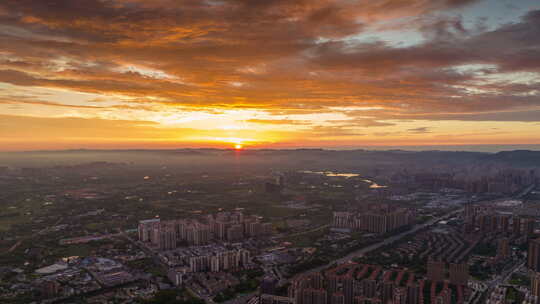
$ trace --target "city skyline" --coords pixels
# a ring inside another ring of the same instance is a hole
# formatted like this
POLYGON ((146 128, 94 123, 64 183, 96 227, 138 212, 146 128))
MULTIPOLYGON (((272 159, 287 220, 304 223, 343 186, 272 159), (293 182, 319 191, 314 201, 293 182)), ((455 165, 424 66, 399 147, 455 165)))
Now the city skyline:
POLYGON ((540 304, 540 0, 1 0, 0 5, 0 273, 0 303, 241 304, 540 304))
POLYGON ((219 1, 159 1, 125 0, 57 1, 5 0, 0 5, 0 151, 72 149, 164 149, 192 147, 235 148, 288 148, 319 147, 324 148, 385 146, 540 145, 539 63, 540 53, 540 5, 537 1, 462 0, 342 1, 338 0, 258 1, 223 0, 219 1))

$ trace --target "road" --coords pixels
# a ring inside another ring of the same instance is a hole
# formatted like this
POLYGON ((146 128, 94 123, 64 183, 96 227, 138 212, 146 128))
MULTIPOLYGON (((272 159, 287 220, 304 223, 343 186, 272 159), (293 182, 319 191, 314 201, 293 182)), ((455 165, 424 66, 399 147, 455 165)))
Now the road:
POLYGON ((488 295, 492 290, 492 289, 501 284, 506 284, 506 283, 510 278, 513 273, 514 273, 521 267, 526 263, 524 262, 520 263, 518 263, 508 270, 500 275, 499 275, 488 283, 488 295))
POLYGON ((420 230, 435 224, 440 221, 448 218, 464 210, 463 208, 460 208, 444 215, 430 220, 422 224, 415 225, 412 229, 406 231, 388 238, 382 241, 368 246, 353 252, 344 257, 334 260, 325 265, 320 266, 306 271, 298 274, 294 277, 296 277, 311 273, 318 272, 326 268, 330 265, 334 263, 341 264, 349 261, 356 257, 362 256, 383 246, 388 245, 420 230))
POLYGON ((508 270, 499 275, 495 278, 487 283, 487 288, 484 293, 489 298, 492 293, 497 286, 501 285, 505 285, 510 277, 514 273, 519 269, 526 263, 524 261, 513 266, 508 270))
POLYGON ((221 303, 222 304, 242 304, 246 303, 253 297, 258 294, 258 291, 254 291, 254 292, 249 293, 221 303))
POLYGON ((22 238, 18 241, 10 248, 8 250, 6 253, 10 253, 17 249, 22 243, 23 241, 27 239, 31 239, 36 236, 40 234, 44 233, 51 229, 53 227, 58 225, 63 219, 63 217, 60 217, 52 226, 48 226, 39 231, 34 233, 28 237, 24 238, 25 237, 22 238))
POLYGON ((287 235, 285 235, 282 237, 280 238, 287 238, 294 237, 300 235, 306 234, 314 232, 330 227, 330 224, 324 224, 326 225, 319 226, 312 229, 295 233, 287 235))
POLYGON ((533 184, 531 185, 526 188, 520 193, 517 196, 516 194, 516 198, 521 198, 528 194, 529 193, 533 190, 534 190, 535 186, 535 184, 533 184))

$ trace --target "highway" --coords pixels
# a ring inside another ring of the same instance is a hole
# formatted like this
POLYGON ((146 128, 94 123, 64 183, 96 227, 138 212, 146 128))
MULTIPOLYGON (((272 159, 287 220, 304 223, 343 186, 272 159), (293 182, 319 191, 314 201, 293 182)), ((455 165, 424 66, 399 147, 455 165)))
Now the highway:
POLYGON ((516 194, 516 198, 521 198, 528 194, 529 193, 533 190, 534 190, 535 186, 535 184, 533 184, 531 185, 526 188, 520 193, 517 196, 516 194))
POLYGON ((320 266, 306 271, 298 274, 294 277, 300 276, 311 273, 318 272, 326 268, 330 265, 334 263, 340 264, 345 263, 352 260, 353 258, 362 256, 383 246, 388 245, 420 230, 428 227, 433 225, 442 220, 449 218, 454 215, 465 210, 461 208, 450 212, 440 217, 434 218, 422 224, 415 225, 412 229, 406 231, 401 233, 385 239, 382 241, 368 246, 353 252, 341 258, 332 261, 325 265, 320 266))
MULTIPOLYGON (((311 273, 318 272, 326 268, 330 265, 334 263, 340 264, 345 263, 353 259, 353 258, 362 256, 383 246, 388 245, 420 230, 426 228, 435 224, 440 221, 451 217, 458 213, 463 211, 465 208, 460 208, 444 215, 440 217, 430 220, 425 223, 414 226, 412 229, 385 239, 382 241, 363 248, 353 252, 344 257, 334 260, 325 265, 320 266, 295 275, 296 277, 311 273)), ((519 198, 524 196, 534 189, 536 185, 530 185, 521 192, 513 197, 515 198, 519 198)), ((514 269, 510 273, 516 270, 514 269)), ((501 276, 504 277, 508 276, 501 276)))

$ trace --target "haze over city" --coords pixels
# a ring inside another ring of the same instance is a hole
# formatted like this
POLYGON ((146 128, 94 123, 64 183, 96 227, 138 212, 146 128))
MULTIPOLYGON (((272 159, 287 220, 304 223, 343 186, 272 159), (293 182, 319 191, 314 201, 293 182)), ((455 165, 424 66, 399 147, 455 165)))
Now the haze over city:
POLYGON ((540 2, 536 0, 0 0, 0 304, 540 304, 540 2))

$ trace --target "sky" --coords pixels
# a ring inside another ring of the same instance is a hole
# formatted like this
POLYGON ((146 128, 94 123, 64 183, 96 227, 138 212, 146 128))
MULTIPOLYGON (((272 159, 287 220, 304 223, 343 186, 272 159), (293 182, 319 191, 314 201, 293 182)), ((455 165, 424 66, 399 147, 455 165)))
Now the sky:
POLYGON ((101 149, 210 147, 229 148, 241 143, 246 148, 267 148, 435 145, 540 144, 540 2, 534 0, 143 0, 1 0, 0 5, 0 150, 101 149))

